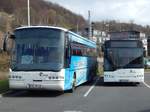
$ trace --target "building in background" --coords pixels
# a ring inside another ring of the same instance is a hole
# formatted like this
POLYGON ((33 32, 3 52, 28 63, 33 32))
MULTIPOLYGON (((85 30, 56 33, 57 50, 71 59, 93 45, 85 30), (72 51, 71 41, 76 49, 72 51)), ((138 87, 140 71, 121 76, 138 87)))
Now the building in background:
POLYGON ((148 56, 148 44, 146 35, 144 33, 140 33, 140 37, 142 41, 144 49, 144 55, 145 57, 148 56))
POLYGON ((92 37, 94 41, 96 41, 102 44, 107 40, 109 40, 110 39, 107 33, 108 32, 98 30, 94 30, 93 33, 93 37, 92 37))
POLYGON ((110 39, 108 36, 107 32, 98 30, 93 30, 92 34, 93 36, 92 35, 91 40, 95 41, 97 44, 97 53, 99 57, 102 57, 103 56, 102 49, 101 49, 105 41, 110 39))

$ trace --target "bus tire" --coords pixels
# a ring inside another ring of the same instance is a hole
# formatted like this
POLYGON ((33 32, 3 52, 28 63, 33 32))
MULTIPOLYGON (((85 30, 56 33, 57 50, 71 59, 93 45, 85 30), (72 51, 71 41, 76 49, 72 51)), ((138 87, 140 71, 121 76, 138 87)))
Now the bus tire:
POLYGON ((136 86, 140 85, 140 82, 134 82, 134 86, 135 84, 136 86))
POLYGON ((75 90, 76 88, 76 75, 74 75, 72 86, 71 91, 72 94, 75 90))

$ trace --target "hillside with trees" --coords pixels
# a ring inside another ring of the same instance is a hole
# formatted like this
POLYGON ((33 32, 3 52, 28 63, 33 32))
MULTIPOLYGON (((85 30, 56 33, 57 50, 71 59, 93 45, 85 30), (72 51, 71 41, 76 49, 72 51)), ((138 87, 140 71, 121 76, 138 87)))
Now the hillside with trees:
MULTIPOLYGON (((80 28, 84 27, 86 23, 85 19, 80 15, 74 13, 62 7, 57 4, 52 3, 41 0, 30 0, 31 12, 31 25, 51 25, 64 27, 70 29, 71 29, 75 28, 77 24, 78 24, 80 28)), ((3 32, 8 32, 6 31, 11 30, 14 28, 19 27, 17 26, 27 25, 27 0, 1 0, 0 3, 0 31, 3 32)))
POLYGON ((139 25, 135 23, 133 22, 135 21, 131 21, 127 23, 123 22, 121 22, 114 20, 110 20, 112 21, 100 21, 94 22, 94 28, 97 30, 109 32, 120 31, 125 31, 134 30, 139 31, 145 33, 148 37, 150 34, 150 26, 148 25, 145 26, 139 25))

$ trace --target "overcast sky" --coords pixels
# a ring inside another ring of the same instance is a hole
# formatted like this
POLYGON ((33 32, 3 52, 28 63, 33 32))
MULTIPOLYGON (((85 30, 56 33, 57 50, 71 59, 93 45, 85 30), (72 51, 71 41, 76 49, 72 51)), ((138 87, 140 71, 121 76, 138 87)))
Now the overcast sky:
POLYGON ((91 12, 92 19, 93 21, 110 20, 118 20, 122 22, 124 22, 135 21, 133 22, 138 24, 145 25, 150 25, 150 0, 47 0, 65 7, 66 8, 74 12, 83 15, 87 20, 88 16, 88 10, 92 11, 91 12))

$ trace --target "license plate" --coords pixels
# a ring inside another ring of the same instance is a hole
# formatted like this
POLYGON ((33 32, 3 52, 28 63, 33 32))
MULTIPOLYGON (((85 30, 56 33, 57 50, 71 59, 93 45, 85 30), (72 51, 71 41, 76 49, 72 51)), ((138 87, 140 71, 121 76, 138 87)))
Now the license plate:
POLYGON ((121 82, 130 82, 127 80, 122 79, 122 80, 119 81, 121 82))
POLYGON ((41 88, 43 87, 39 84, 28 84, 28 86, 26 87, 31 88, 41 88))

